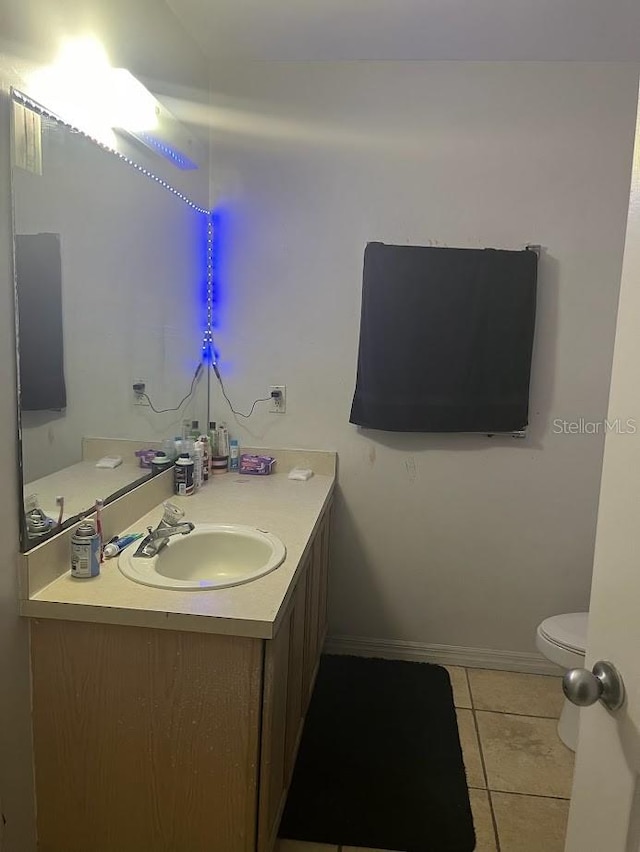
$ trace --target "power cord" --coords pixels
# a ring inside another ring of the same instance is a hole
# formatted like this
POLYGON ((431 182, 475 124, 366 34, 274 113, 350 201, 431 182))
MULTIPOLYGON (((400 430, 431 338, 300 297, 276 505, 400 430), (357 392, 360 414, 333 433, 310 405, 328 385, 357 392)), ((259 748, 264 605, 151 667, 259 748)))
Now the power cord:
MULTIPOLYGON (((192 395, 194 391, 196 383, 202 373, 204 368, 202 362, 198 366, 194 374, 189 391, 176 407, 161 409, 156 409, 145 390, 145 384, 141 382, 137 382, 133 384, 133 391, 138 397, 146 399, 152 411, 157 414, 178 411, 192 395)), ((269 397, 256 399, 253 403, 248 413, 244 413, 236 410, 230 400, 227 393, 217 364, 213 363, 213 369, 219 382, 223 396, 233 414, 246 419, 253 415, 256 405, 260 402, 268 402, 280 396, 280 391, 273 391, 269 397)))
POLYGON ((154 413, 164 413, 178 411, 182 406, 192 395, 194 391, 196 383, 203 371, 203 364, 200 362, 194 374, 189 392, 175 408, 156 409, 145 391, 145 387, 144 383, 133 383, 133 390, 138 396, 146 399, 149 404, 149 406, 154 413))
POLYGON ((224 399, 226 400, 232 413, 243 418, 249 418, 253 413, 257 403, 262 402, 271 401, 273 394, 270 397, 257 399, 252 404, 250 411, 246 414, 235 410, 226 392, 222 378, 216 363, 214 362, 212 366, 216 376, 219 382, 224 399))

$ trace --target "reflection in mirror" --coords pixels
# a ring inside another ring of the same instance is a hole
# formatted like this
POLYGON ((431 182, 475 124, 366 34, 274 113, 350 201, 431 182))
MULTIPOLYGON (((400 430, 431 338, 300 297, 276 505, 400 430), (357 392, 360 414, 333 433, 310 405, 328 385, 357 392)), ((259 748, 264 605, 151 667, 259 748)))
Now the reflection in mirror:
POLYGON ((46 114, 35 116, 22 105, 15 106, 29 115, 20 117, 21 127, 35 123, 38 135, 31 138, 31 155, 14 157, 13 182, 20 425, 24 509, 34 512, 31 530, 23 529, 23 550, 37 545, 43 537, 90 510, 98 497, 106 502, 151 474, 134 452, 159 448, 164 440, 182 435, 184 421, 206 419, 206 380, 200 381, 202 348, 207 292, 207 213, 131 162, 46 114), (144 382, 148 398, 135 399, 133 383, 144 382), (104 456, 122 460, 115 466, 100 466, 104 456))

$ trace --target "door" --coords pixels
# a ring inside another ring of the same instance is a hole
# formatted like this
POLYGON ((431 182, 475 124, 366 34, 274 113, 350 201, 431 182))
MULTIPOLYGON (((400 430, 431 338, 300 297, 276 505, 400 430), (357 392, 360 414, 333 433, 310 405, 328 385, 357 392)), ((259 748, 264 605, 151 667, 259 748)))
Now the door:
POLYGON ((640 117, 637 127, 629 214, 624 258, 609 407, 609 430, 606 438, 595 553, 586 664, 589 669, 599 660, 609 661, 620 671, 627 693, 625 704, 616 712, 611 712, 599 701, 581 711, 580 733, 565 852, 640 852, 640 411, 640 117))

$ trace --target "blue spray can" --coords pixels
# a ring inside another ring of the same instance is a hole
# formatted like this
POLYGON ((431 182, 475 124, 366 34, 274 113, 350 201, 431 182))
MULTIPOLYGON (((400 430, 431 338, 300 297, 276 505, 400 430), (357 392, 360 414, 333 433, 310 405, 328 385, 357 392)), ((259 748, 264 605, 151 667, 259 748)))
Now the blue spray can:
POLYGON ((88 578, 97 576, 100 572, 101 539, 92 521, 83 521, 73 534, 71 538, 71 576, 77 578, 88 578))

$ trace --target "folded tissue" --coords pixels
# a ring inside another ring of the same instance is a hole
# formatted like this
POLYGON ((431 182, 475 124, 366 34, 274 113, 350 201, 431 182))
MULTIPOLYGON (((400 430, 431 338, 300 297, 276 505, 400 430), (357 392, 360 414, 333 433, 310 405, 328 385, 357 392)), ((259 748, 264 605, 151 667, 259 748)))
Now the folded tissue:
POLYGON ((117 467, 121 465, 123 461, 121 457, 117 456, 105 456, 97 461, 95 466, 98 468, 112 469, 117 467))
POLYGON ((293 468, 288 475, 288 479, 306 481, 313 475, 313 471, 311 469, 293 468))

